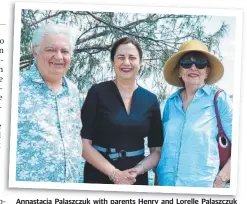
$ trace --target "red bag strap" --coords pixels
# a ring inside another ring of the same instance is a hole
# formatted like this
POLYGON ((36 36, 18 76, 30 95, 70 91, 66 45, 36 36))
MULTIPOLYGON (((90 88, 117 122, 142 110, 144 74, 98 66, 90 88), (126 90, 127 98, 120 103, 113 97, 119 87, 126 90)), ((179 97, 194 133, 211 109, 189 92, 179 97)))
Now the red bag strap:
POLYGON ((219 136, 222 137, 224 136, 224 132, 222 126, 221 120, 220 119, 218 107, 217 102, 218 95, 221 94, 219 93, 224 91, 222 89, 218 89, 214 97, 214 104, 215 110, 217 121, 217 125, 220 133, 219 136))

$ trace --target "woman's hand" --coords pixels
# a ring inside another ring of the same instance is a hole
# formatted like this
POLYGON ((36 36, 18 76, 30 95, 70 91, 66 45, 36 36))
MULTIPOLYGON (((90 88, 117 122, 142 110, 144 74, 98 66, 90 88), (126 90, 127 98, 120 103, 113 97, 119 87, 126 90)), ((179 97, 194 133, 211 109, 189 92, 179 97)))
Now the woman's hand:
POLYGON ((231 157, 230 157, 225 165, 221 170, 216 177, 214 182, 213 185, 214 188, 224 188, 226 184, 230 179, 230 169, 231 161, 231 157))
POLYGON ((119 171, 121 170, 116 169, 116 171, 113 178, 112 179, 115 184, 129 184, 131 185, 135 183, 136 181, 136 177, 135 170, 133 170, 131 174, 129 171, 130 170, 119 171))
POLYGON ((224 188, 226 184, 226 182, 222 181, 222 179, 218 176, 217 175, 214 181, 213 186, 215 188, 224 188))
POLYGON ((108 161, 95 149, 94 149, 92 145, 92 141, 87 139, 82 139, 83 143, 83 155, 82 155, 88 163, 89 163, 97 169, 106 175, 109 176, 110 180, 117 184, 134 184, 136 181, 135 176, 127 172, 129 171, 121 171, 117 169, 108 161))
POLYGON ((144 168, 144 166, 142 162, 139 163, 134 167, 130 169, 127 170, 130 174, 136 177, 141 174, 144 174, 146 172, 144 168))

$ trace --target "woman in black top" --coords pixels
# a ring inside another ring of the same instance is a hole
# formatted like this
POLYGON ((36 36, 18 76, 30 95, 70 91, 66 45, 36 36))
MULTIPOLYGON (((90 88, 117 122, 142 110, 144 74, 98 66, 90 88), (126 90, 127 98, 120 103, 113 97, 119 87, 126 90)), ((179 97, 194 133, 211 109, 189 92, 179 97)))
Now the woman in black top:
POLYGON ((139 44, 133 39, 125 37, 114 43, 111 52, 111 60, 113 64, 116 75, 116 80, 103 82, 92 86, 88 93, 81 112, 83 127, 81 131, 81 135, 83 143, 83 156, 86 160, 84 171, 84 183, 126 184, 148 185, 148 178, 147 171, 156 166, 159 160, 161 148, 163 140, 161 117, 158 100, 154 94, 136 84, 136 79, 142 57, 142 51, 139 44), (144 138, 148 136, 148 145, 150 149, 150 155, 144 158, 144 138))

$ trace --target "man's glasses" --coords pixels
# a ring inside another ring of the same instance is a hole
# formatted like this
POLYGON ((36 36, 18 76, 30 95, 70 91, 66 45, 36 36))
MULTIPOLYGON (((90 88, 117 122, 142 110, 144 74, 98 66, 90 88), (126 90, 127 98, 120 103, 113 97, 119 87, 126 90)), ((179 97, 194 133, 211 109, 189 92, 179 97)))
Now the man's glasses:
POLYGON ((184 69, 188 69, 191 68, 194 63, 195 65, 198 69, 202 69, 206 68, 209 64, 207 60, 198 60, 194 61, 190 60, 181 60, 179 61, 180 67, 181 65, 184 69))

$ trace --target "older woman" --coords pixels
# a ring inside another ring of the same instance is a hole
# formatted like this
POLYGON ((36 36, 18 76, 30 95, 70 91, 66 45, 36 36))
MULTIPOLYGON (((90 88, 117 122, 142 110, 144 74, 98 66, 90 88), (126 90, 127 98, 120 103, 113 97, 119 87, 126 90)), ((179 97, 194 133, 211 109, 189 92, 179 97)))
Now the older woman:
POLYGON ((148 181, 147 171, 156 166, 160 157, 160 153, 162 144, 162 129, 161 116, 157 97, 152 93, 138 85, 136 82, 137 75, 142 57, 142 51, 139 44, 132 38, 125 37, 115 42, 111 50, 111 59, 116 75, 114 80, 103 82, 92 86, 89 91, 82 109, 82 117, 83 127, 81 133, 84 148, 83 152, 83 156, 86 160, 84 171, 84 183, 130 184, 147 185, 148 181), (148 143, 151 153, 148 157, 144 158, 144 139, 147 135, 148 143))
MULTIPOLYGON (((219 59, 209 52, 207 46, 200 41, 196 40, 190 40, 181 45, 178 52, 167 60, 164 69, 164 75, 167 82, 172 85, 178 87, 182 87, 167 99, 163 116, 164 138, 164 144, 162 148, 162 154, 157 169, 159 185, 174 186, 213 187, 224 187, 227 182, 230 178, 230 159, 224 167, 219 171, 219 158, 217 138, 218 130, 215 110, 214 105, 214 97, 217 90, 211 85, 220 80, 223 75, 223 66, 219 59)), ((219 108, 219 112, 224 131, 229 140, 232 141, 232 112, 231 99, 223 91, 216 100, 219 108)))
POLYGON ((76 40, 75 34, 71 28, 64 25, 56 24, 44 24, 34 32, 32 44, 32 52, 36 62, 28 69, 20 73, 19 95, 18 118, 17 154, 16 161, 16 180, 21 181, 64 182, 79 182, 82 172, 82 168, 81 164, 82 160, 82 144, 81 139, 77 136, 80 134, 81 126, 80 116, 81 104, 78 90, 74 84, 64 76, 70 67, 71 58, 76 40))

